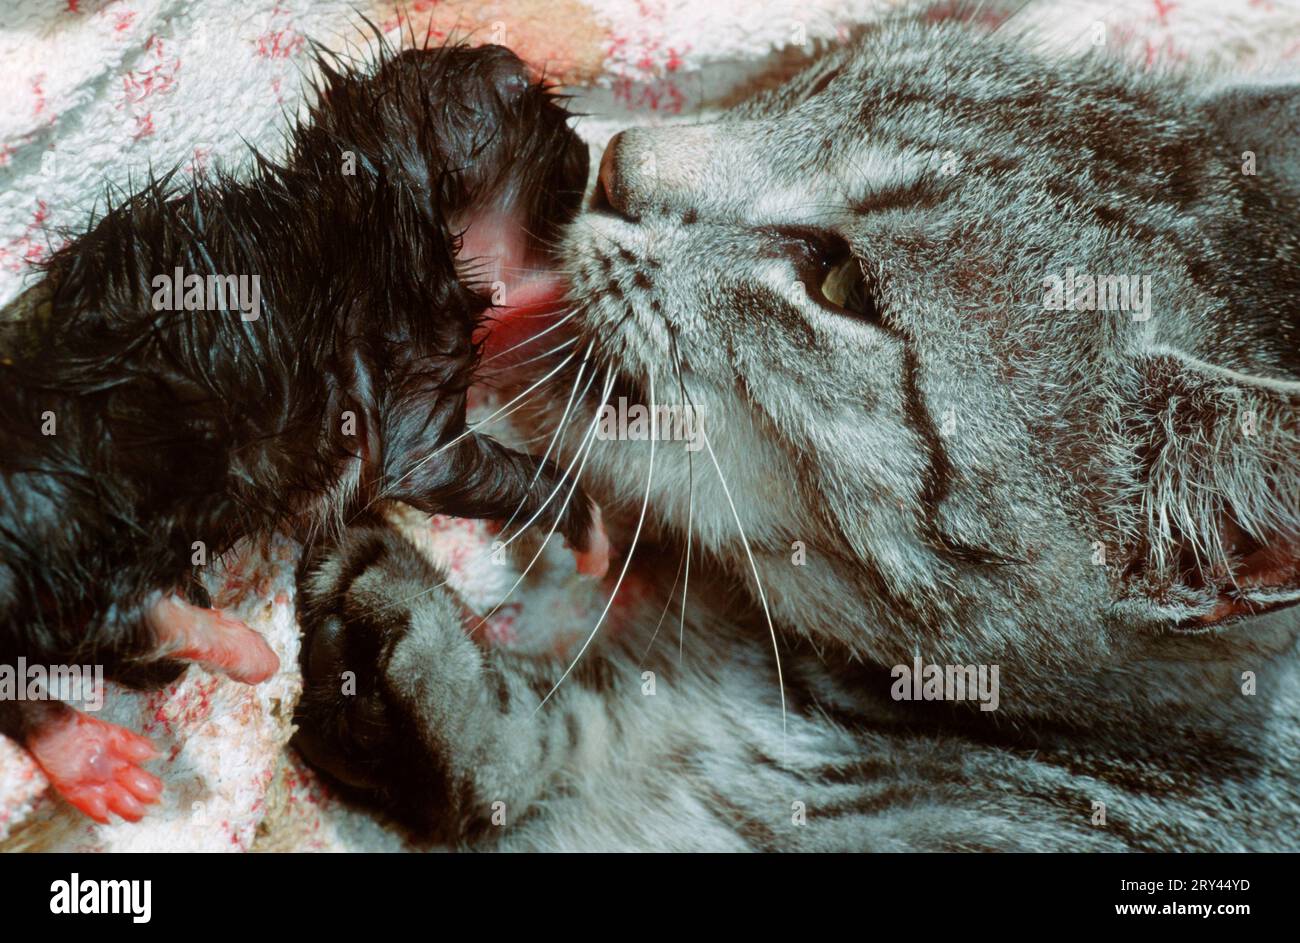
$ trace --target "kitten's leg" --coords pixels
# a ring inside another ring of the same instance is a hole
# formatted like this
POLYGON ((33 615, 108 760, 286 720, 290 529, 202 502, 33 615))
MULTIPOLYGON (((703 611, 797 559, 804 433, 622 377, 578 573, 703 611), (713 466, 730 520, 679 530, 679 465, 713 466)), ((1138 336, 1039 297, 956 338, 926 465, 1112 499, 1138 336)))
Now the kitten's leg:
POLYGON ((579 571, 599 578, 607 572, 610 546, 597 508, 579 487, 565 500, 573 486, 557 465, 509 448, 487 435, 470 433, 444 453, 412 462, 409 469, 397 471, 391 479, 399 483, 392 496, 431 514, 439 513, 468 518, 528 521, 537 515, 536 524, 545 528, 557 527, 577 553, 579 571))
POLYGON ((151 605, 144 617, 158 639, 161 654, 168 658, 199 663, 208 670, 222 673, 241 683, 257 684, 273 676, 279 668, 279 660, 262 636, 240 621, 224 615, 217 610, 198 607, 175 596, 166 596, 151 605))
POLYGON ((446 841, 466 840, 524 816, 554 776, 571 762, 589 725, 578 718, 596 696, 574 678, 539 712, 536 707, 555 677, 554 665, 533 665, 526 659, 503 660, 479 647, 466 634, 467 616, 436 570, 392 528, 379 524, 350 529, 337 547, 314 553, 300 579, 299 611, 303 629, 304 694, 297 716, 297 745, 309 759, 344 784, 380 799, 383 807, 446 841))
POLYGON ((158 778, 141 768, 140 764, 159 755, 148 740, 120 726, 101 721, 57 701, 30 701, 6 706, 0 729, 24 743, 56 791, 68 802, 99 823, 108 824, 112 812, 131 822, 142 819, 147 805, 157 801, 164 785, 158 778))
MULTIPOLYGON (((99 823, 109 823, 111 813, 133 822, 142 819, 147 805, 156 801, 163 788, 161 780, 139 767, 142 762, 159 755, 149 740, 120 726, 102 721, 55 700, 0 704, 0 731, 23 743, 57 791, 68 802, 99 823)), ((163 661, 134 664, 135 674, 144 677, 158 667, 167 668, 169 661, 193 661, 244 683, 256 684, 277 672, 279 660, 260 635, 239 621, 169 596, 147 605, 142 617, 157 644, 155 655, 163 661)), ((122 673, 130 681, 133 671, 128 668, 122 673)))

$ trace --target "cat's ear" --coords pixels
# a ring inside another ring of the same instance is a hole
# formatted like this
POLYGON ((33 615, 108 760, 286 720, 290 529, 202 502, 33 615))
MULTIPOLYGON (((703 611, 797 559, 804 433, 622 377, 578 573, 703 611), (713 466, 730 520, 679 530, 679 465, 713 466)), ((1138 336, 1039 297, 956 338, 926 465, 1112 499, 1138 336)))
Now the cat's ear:
POLYGON ((1260 177, 1287 180, 1300 187, 1300 84, 1292 79, 1260 80, 1222 85, 1209 94, 1203 105, 1212 127, 1234 155, 1240 155, 1243 171, 1260 177))
POLYGON ((1136 493, 1125 499, 1126 510, 1142 538, 1141 550, 1130 563, 1129 576, 1165 617, 1184 629, 1204 629, 1231 619, 1300 603, 1300 383, 1251 376, 1213 366, 1174 351, 1156 351, 1140 360, 1135 378, 1136 387, 1121 416, 1136 493))

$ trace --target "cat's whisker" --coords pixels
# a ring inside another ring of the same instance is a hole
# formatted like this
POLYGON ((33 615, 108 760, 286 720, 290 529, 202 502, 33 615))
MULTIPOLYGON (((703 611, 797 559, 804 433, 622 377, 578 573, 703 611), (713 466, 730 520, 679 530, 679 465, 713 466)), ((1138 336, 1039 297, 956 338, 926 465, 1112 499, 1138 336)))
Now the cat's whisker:
POLYGON ((543 352, 534 355, 525 360, 513 363, 499 365, 481 373, 475 380, 476 385, 496 390, 498 381, 504 378, 508 381, 516 375, 519 367, 545 360, 563 352, 578 342, 579 338, 573 337, 543 352))
POLYGON ((534 342, 538 339, 555 330, 575 316, 579 310, 576 307, 553 325, 506 349, 496 353, 482 361, 479 367, 521 347, 534 342))
POLYGON ((775 658, 780 696, 783 734, 783 748, 787 727, 787 716, 782 665, 777 638, 766 596, 752 551, 729 488, 706 431, 701 427, 700 431, 702 440, 717 473, 733 517, 754 577, 757 590, 768 626, 775 658))
POLYGON ((677 587, 682 578, 683 568, 689 554, 687 549, 679 558, 679 564, 671 587, 666 595, 665 602, 655 628, 640 657, 641 662, 644 662, 655 642, 676 593, 677 587))
MULTIPOLYGON (((684 625, 689 586, 689 575, 693 538, 694 485, 693 452, 688 451, 688 507, 685 556, 685 579, 683 583, 679 620, 679 665, 682 661, 684 650, 684 625)), ((681 369, 681 359, 676 330, 670 328, 669 333, 674 362, 674 366, 679 388, 679 398, 697 417, 697 421, 701 421, 695 406, 686 391, 681 369)))
MULTIPOLYGON (((683 585, 681 615, 679 622, 679 664, 681 663, 684 646, 684 616, 689 578, 689 568, 691 552, 691 529, 693 510, 693 454, 687 451, 688 473, 688 513, 687 538, 672 585, 665 597, 665 603, 653 632, 641 656, 642 663, 653 646, 673 601, 678 586, 683 580, 683 572, 687 581, 683 585)), ((686 396, 680 370, 680 358, 677 350, 676 333, 670 330, 669 334, 679 388, 679 405, 686 410, 686 396)))
POLYGON ((513 370, 541 360, 543 360, 558 353, 572 345, 576 344, 579 338, 574 336, 544 352, 533 356, 525 360, 509 365, 508 369, 513 370))
MULTIPOLYGON (((472 636, 495 614, 527 577, 545 549, 572 501, 595 440, 595 432, 598 425, 600 413, 614 385, 614 375, 610 370, 606 375, 606 381, 600 404, 597 408, 577 454, 560 481, 572 480, 572 484, 565 498, 560 512, 555 515, 555 521, 536 551, 516 580, 497 603, 467 632, 472 636)), ((558 484, 542 507, 550 503, 559 489, 558 484)), ((532 519, 519 531, 521 532, 532 523, 532 519)))
MULTIPOLYGON (((554 685, 542 699, 535 711, 534 715, 540 710, 570 674, 592 642, 611 609, 632 562, 648 510, 653 479, 655 447, 658 434, 657 411, 651 409, 650 449, 645 492, 642 507, 635 530, 620 573, 605 605, 593 628, 566 669, 554 685)), ((654 401, 654 376, 652 372, 649 376, 649 389, 650 402, 654 401)))
MULTIPOLYGON (((505 273, 523 273, 527 275, 535 275, 544 274, 543 270, 534 265, 510 265, 499 262, 495 262, 492 267, 494 271, 505 273)), ((523 229, 525 234, 529 234, 527 229, 523 229)))
MULTIPOLYGON (((587 367, 594 341, 591 341, 585 350, 562 414, 556 425, 555 431, 545 452, 539 461, 538 468, 529 485, 530 492, 540 475, 542 467, 550 457, 566 428, 572 407, 579 395, 577 391, 587 367)), ((519 532, 506 541, 504 545, 507 546, 532 523, 550 502, 554 492, 538 510, 530 521, 521 527, 519 532)), ((522 506, 522 502, 502 527, 503 533, 512 525, 522 506)), ((581 395, 585 395, 595 377, 595 371, 593 371, 581 395)))
POLYGON ((510 415, 522 407, 537 390, 575 357, 577 353, 572 353, 558 365, 511 400, 480 422, 468 425, 464 431, 428 454, 395 480, 384 484, 377 493, 349 522, 355 521, 358 516, 379 501, 387 498, 391 493, 391 489, 413 474, 438 455, 492 422, 510 415))
MULTIPOLYGON (((554 317, 554 314, 550 312, 538 312, 534 313, 519 313, 511 315, 511 320, 548 320, 554 317)), ((530 342, 534 338, 529 338, 530 342)))
MULTIPOLYGON (((564 240, 562 237, 552 238, 547 238, 535 232, 530 228, 526 226, 520 226, 521 230, 526 236, 537 244, 543 247, 554 256, 560 255, 564 240)), ((579 194, 580 199, 585 193, 585 185, 583 189, 579 194)))

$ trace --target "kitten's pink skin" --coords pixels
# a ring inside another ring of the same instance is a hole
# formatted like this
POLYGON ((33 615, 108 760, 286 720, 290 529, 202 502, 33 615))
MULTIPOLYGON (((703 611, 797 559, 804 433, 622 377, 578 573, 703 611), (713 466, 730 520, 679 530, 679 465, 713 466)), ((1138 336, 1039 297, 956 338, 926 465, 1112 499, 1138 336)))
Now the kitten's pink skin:
POLYGON ((273 676, 279 669, 279 658, 261 636, 241 621, 226 616, 215 610, 196 607, 174 596, 161 598, 150 610, 146 617, 168 657, 195 662, 210 670, 224 674, 233 680, 248 684, 257 684, 273 676))
POLYGON ((26 739, 26 745, 55 790, 69 803, 97 822, 108 825, 111 813, 133 823, 142 819, 148 805, 156 802, 162 791, 162 781, 138 765, 159 755, 150 741, 122 727, 102 721, 64 705, 58 705, 53 718, 44 721, 26 739))
POLYGON ((608 572, 610 563, 611 545, 603 524, 600 510, 597 506, 593 511, 593 520, 588 535, 588 550, 574 552, 578 573, 598 579, 603 578, 608 572))
POLYGON ((470 265, 481 291, 494 301, 490 331, 484 341, 484 356, 488 358, 514 348, 524 359, 530 339, 557 321, 566 303, 566 285, 562 277, 546 269, 544 262, 530 257, 524 223, 518 213, 501 210, 479 210, 464 228, 458 259, 470 265))
POLYGON ((563 280, 530 250, 526 219, 517 210, 485 208, 478 210, 463 223, 457 260, 467 268, 479 290, 511 318, 526 309, 541 303, 562 301, 565 287, 563 280))
MULTIPOLYGON (((47 713, 26 737, 25 744, 57 792, 72 805, 100 824, 109 824, 113 814, 133 823, 140 820, 162 792, 163 782, 138 765, 159 755, 149 740, 122 727, 96 719, 67 706, 55 703, 44 707, 47 713)), ((215 610, 199 608, 170 595, 157 601, 145 616, 167 657, 196 662, 242 683, 255 684, 272 677, 279 670, 279 659, 261 636, 246 625, 215 610)))

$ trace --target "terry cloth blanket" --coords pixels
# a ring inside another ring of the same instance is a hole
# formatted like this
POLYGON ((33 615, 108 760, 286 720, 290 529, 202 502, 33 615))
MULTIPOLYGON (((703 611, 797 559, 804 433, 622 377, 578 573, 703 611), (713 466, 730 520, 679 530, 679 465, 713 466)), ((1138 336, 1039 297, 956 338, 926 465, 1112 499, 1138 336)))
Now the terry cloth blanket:
MULTIPOLYGON (((888 9, 888 0, 609 0, 409 0, 404 5, 366 0, 5 0, 0 20, 0 305, 7 304, 31 280, 27 267, 61 243, 60 230, 82 227, 107 182, 120 189, 144 178, 149 168, 200 172, 215 165, 237 168, 247 160, 248 144, 278 154, 285 120, 303 104, 310 68, 308 37, 336 50, 366 49, 365 16, 394 42, 426 35, 503 43, 578 96, 573 109, 590 115, 577 124, 596 155, 612 131, 631 124, 699 119, 746 86, 783 71, 888 9)), ((299 547, 286 537, 265 548, 244 547, 214 567, 209 583, 215 600, 265 635, 282 660, 281 674, 256 688, 236 684, 195 667, 167 689, 144 695, 110 686, 102 716, 152 736, 164 756, 151 766, 167 783, 162 802, 140 823, 99 826, 69 809, 48 792, 43 776, 19 746, 0 737, 0 849, 114 850, 395 850, 413 848, 400 831, 338 802, 286 747, 300 685, 292 571, 299 547)), ((1048 40, 1065 47, 1094 43, 1151 67, 1246 70, 1300 66, 1300 6, 1293 0, 1131 0, 1124 2, 1043 2, 1022 12, 1048 40)), ((494 644, 540 649, 586 633, 608 589, 575 580, 571 562, 556 540, 543 557, 544 572, 502 606, 489 625, 494 644)), ((514 570, 489 564, 490 530, 485 524, 404 514, 404 526, 431 556, 450 570, 454 584, 473 608, 490 609, 516 581, 514 570)))

